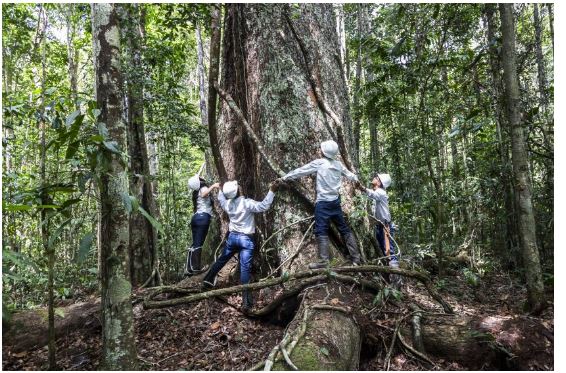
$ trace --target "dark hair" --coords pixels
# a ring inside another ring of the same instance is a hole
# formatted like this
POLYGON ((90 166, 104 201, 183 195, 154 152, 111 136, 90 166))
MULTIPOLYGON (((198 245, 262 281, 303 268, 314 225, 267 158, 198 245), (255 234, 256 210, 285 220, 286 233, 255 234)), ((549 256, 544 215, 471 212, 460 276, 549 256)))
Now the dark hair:
POLYGON ((192 195, 193 209, 193 213, 196 213, 197 205, 197 200, 200 189, 204 187, 208 187, 208 185, 204 179, 200 177, 199 178, 200 182, 200 186, 198 190, 193 191, 192 195))

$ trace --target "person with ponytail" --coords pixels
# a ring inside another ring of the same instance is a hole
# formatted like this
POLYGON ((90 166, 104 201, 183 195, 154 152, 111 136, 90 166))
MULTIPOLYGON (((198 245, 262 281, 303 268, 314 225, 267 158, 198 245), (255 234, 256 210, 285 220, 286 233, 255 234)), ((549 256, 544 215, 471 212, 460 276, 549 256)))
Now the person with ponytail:
POLYGON ((190 190, 192 190, 193 214, 191 221, 192 240, 192 245, 188 250, 184 275, 191 276, 201 272, 201 257, 202 247, 205 241, 209 228, 212 215, 212 200, 210 194, 213 190, 219 188, 220 184, 216 183, 209 187, 204 179, 197 174, 189 179, 188 184, 190 190))

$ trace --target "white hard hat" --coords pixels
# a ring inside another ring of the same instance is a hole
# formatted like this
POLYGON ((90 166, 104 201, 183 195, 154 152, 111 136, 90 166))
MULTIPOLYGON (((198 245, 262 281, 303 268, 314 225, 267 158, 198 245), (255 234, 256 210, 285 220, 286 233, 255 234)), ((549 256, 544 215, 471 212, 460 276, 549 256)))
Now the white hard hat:
POLYGON ((200 189, 200 179, 198 174, 193 176, 188 180, 188 185, 190 189, 195 191, 200 189))
POLYGON ((223 190, 222 190, 224 195, 227 199, 231 199, 235 197, 237 195, 238 189, 238 183, 235 179, 234 181, 229 181, 223 184, 223 190))
POLYGON ((321 149, 324 155, 329 158, 334 159, 336 156, 338 152, 338 145, 335 141, 331 140, 329 140, 321 143, 321 149))
POLYGON ((388 188, 391 184, 391 178, 389 174, 377 174, 377 176, 380 180, 384 189, 388 188))

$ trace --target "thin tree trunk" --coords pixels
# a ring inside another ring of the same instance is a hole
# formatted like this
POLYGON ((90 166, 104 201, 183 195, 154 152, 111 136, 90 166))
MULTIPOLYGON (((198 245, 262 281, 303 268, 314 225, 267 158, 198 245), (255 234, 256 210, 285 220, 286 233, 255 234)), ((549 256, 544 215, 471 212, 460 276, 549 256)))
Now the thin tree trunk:
POLYGON ((227 181, 228 176, 221 156, 218 144, 219 144, 217 129, 216 111, 217 101, 217 93, 214 86, 218 81, 220 58, 220 44, 221 40, 220 13, 219 4, 211 5, 212 9, 210 52, 210 61, 208 87, 208 118, 210 145, 218 174, 221 182, 227 181))
POLYGON ((513 8, 513 4, 498 4, 501 16, 501 24, 503 45, 502 50, 502 60, 504 71, 505 92, 507 105, 508 122, 511 130, 512 148, 512 158, 515 187, 519 208, 518 214, 519 228, 519 234, 527 287, 529 308, 535 313, 540 312, 544 307, 545 302, 541 268, 536 240, 536 232, 535 219, 531 196, 531 188, 528 171, 528 158, 521 117, 520 101, 515 52, 515 38, 513 8))
POLYGON ((534 3, 534 16, 535 38, 535 44, 536 56, 538 75, 539 93, 540 105, 545 113, 548 105, 548 99, 546 91, 546 85, 547 87, 544 60, 542 49, 542 42, 541 21, 539 15, 539 8, 537 3, 534 3))
MULTIPOLYGON (((122 196, 128 195, 128 178, 121 154, 104 151, 109 164, 108 170, 98 170, 101 210, 100 276, 101 280, 102 324, 102 366, 109 370, 137 370, 137 360, 131 299, 131 285, 129 277, 129 219, 122 196)), ((96 3, 92 5, 92 25, 94 44, 95 83, 97 106, 101 110, 100 121, 106 124, 110 138, 115 142, 122 153, 127 150, 127 125, 122 118, 122 97, 123 81, 120 63, 120 33, 118 17, 115 5, 107 3, 96 3)))
POLYGON ((204 64, 204 53, 202 40, 201 35, 200 24, 196 23, 197 57, 198 78, 199 84, 199 102, 201 117, 201 122, 203 126, 208 127, 207 109, 206 94, 205 92, 206 88, 206 84, 204 64))
POLYGON ((549 16, 549 22, 550 32, 553 50, 553 55, 554 53, 554 29, 553 22, 554 24, 553 9, 553 4, 551 3, 547 3, 547 7, 549 16))
POLYGON ((363 32, 363 25, 362 4, 357 4, 357 31, 358 47, 356 53, 356 62, 355 81, 353 95, 353 139, 352 160, 355 168, 358 169, 360 160, 360 136, 361 116, 360 99, 361 91, 360 91, 362 75, 362 43, 361 43, 363 32))
MULTIPOLYGON (((48 361, 50 370, 56 370, 55 322, 54 321, 54 271, 55 255, 54 246, 49 244, 49 220, 46 209, 41 209, 41 232, 43 247, 48 259, 48 361)), ((46 186, 48 184, 46 172, 47 154, 46 137, 47 125, 44 118, 45 112, 46 57, 46 42, 47 16, 45 7, 40 5, 38 20, 38 24, 41 41, 39 48, 41 48, 41 100, 40 104, 41 116, 39 124, 40 130, 41 153, 40 160, 40 175, 42 186, 46 186)), ((50 198, 47 192, 43 190, 41 196, 42 204, 46 205, 50 204, 50 198)))
MULTIPOLYGON (((144 67, 142 61, 143 42, 145 26, 145 16, 142 6, 135 4, 124 4, 119 6, 122 18, 123 37, 125 48, 124 69, 126 78, 128 137, 128 151, 130 158, 131 171, 130 176, 130 192, 137 200, 142 208, 155 217, 156 204, 154 199, 150 177, 148 154, 145 139, 143 100, 144 84, 144 67)), ((151 277, 149 284, 154 286, 157 277, 154 268, 157 261, 157 231, 141 213, 135 212, 130 215, 130 278, 133 286, 143 285, 151 277)))
POLYGON ((77 85, 78 79, 77 75, 78 69, 78 61, 79 51, 74 46, 74 39, 76 31, 73 17, 76 4, 69 3, 71 4, 64 4, 67 35, 67 45, 68 67, 70 83, 70 89, 72 101, 77 109, 79 108, 77 93, 78 91, 77 85))
POLYGON ((496 132, 500 159, 502 171, 501 174, 501 183, 503 187, 506 224, 506 238, 508 255, 509 259, 514 257, 513 252, 517 246, 518 241, 517 230, 515 199, 510 173, 511 173, 511 163, 509 158, 508 135, 502 130, 506 127, 502 96, 503 94, 502 79, 501 81, 498 47, 495 43, 496 37, 496 29, 494 15, 496 9, 494 4, 485 4, 485 12, 487 27, 487 34, 489 49, 489 59, 492 82, 492 105, 494 109, 496 117, 496 132))

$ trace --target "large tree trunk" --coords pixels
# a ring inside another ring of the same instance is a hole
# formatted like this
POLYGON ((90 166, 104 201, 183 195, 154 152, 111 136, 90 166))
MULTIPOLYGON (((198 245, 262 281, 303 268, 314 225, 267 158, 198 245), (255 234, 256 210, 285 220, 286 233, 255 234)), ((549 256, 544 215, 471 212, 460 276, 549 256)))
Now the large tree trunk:
POLYGON ((548 102, 546 87, 547 86, 545 69, 544 58, 542 50, 542 32, 541 28, 542 26, 541 21, 539 15, 539 8, 537 3, 533 3, 534 11, 535 41, 536 59, 537 65, 540 102, 540 105, 545 112, 547 108, 548 102))
MULTIPOLYGON (((245 195, 261 200, 267 191, 269 182, 286 172, 319 157, 319 143, 339 133, 338 125, 350 123, 347 95, 334 46, 338 45, 332 5, 301 5, 295 8, 284 5, 227 5, 226 10, 221 88, 231 95, 251 128, 247 131, 233 109, 223 103, 219 125, 222 155, 229 179, 238 179, 245 195), (338 121, 327 116, 321 109, 325 104, 334 112, 338 121), (258 142, 262 145, 264 155, 259 151, 258 142)), ((351 316, 335 310, 319 310, 309 306, 322 302, 322 298, 318 293, 302 305, 302 310, 309 309, 309 332, 318 334, 324 330, 338 351, 344 351, 337 357, 343 370, 356 368, 359 358, 359 349, 354 348, 361 342, 359 328, 351 316), (322 325, 333 325, 327 328, 310 329, 311 325, 322 325)), ((278 229, 313 214, 314 184, 308 177, 297 183, 308 190, 308 203, 291 189, 279 192, 270 211, 257 217, 256 257, 267 260, 265 252, 259 251, 266 238, 278 229)), ((294 272, 316 258, 316 248, 308 230, 309 220, 276 236, 270 242, 267 248, 279 248, 272 260, 283 265, 281 270, 294 272), (293 260, 284 261, 292 256, 303 236, 303 231, 307 231, 303 248, 293 260)), ((320 358, 319 350, 323 343, 321 338, 313 341, 302 338, 295 348, 314 358, 304 362, 297 360, 298 369, 325 370, 332 366, 324 359, 320 358)), ((343 207, 348 212, 351 202, 348 193, 343 193, 343 207)), ((329 289, 335 298, 341 299, 342 295, 329 289)), ((304 312, 299 312, 295 319, 300 321, 304 312)), ((349 185, 345 184, 344 190, 349 190, 349 185)), ((226 221, 222 229, 226 232, 226 221)))
POLYGON ((515 187, 519 210, 518 212, 519 234, 527 287, 529 308, 534 312, 540 312, 544 306, 544 289, 538 249, 536 241, 535 220, 531 197, 531 187, 529 178, 528 157, 521 117, 520 101, 515 52, 515 39, 513 9, 513 4, 500 4, 502 37, 503 41, 502 58, 504 71, 505 93, 506 97, 508 122, 511 130, 512 148, 512 158, 515 187))
MULTIPOLYGON (((124 51, 124 68, 126 80, 126 114, 128 125, 128 153, 130 157, 130 192, 137 200, 142 208, 155 217, 156 203, 154 199, 150 175, 148 153, 146 145, 144 124, 143 93, 144 68, 142 62, 142 53, 145 24, 145 15, 143 10, 138 4, 126 4, 120 6, 122 21, 123 38, 125 46, 124 51)), ((151 285, 156 283, 152 280, 157 279, 153 268, 156 264, 157 248, 157 231, 141 213, 135 211, 130 217, 129 229, 130 233, 130 278, 133 286, 139 286, 149 280, 151 285)))
MULTIPOLYGON (((131 302, 131 285, 129 277, 129 219, 123 199, 128 193, 128 179, 122 155, 105 150, 101 150, 108 161, 108 166, 100 172, 98 185, 100 192, 101 214, 100 239, 100 270, 102 309, 102 320, 103 366, 110 370, 136 370, 137 360, 133 327, 133 316, 131 302)), ((123 153, 127 148, 127 125, 122 119, 122 94, 123 81, 120 63, 120 32, 115 4, 92 4, 92 23, 94 47, 95 83, 97 105, 101 112, 99 120, 107 126, 108 136, 123 153)))

